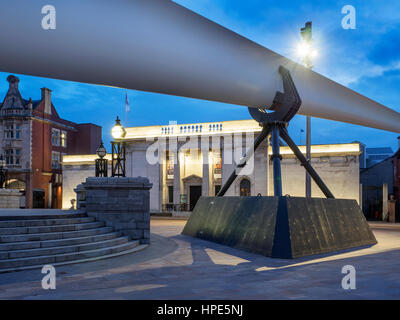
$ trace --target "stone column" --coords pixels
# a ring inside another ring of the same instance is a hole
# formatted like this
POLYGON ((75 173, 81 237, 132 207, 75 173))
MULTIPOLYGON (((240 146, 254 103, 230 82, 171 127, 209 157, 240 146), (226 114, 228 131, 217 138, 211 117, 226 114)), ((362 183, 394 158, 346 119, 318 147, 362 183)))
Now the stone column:
POLYGON ((166 160, 166 153, 165 151, 161 151, 160 165, 161 177, 160 185, 161 197, 161 202, 160 211, 163 211, 164 207, 164 206, 167 202, 168 188, 166 183, 167 179, 166 160))
MULTIPOLYGON (((232 136, 225 135, 224 137, 223 146, 221 147, 222 169, 222 178, 221 180, 222 184, 222 188, 228 179, 231 174, 236 167, 233 156, 232 136)), ((227 191, 225 195, 229 196, 233 196, 238 194, 235 194, 235 184, 238 180, 235 180, 227 191)))
POLYGON ((176 156, 175 154, 176 159, 174 159, 174 172, 173 191, 173 200, 174 206, 176 211, 180 211, 180 201, 181 187, 180 189, 181 184, 180 171, 180 167, 179 152, 176 152, 176 156))
POLYGON ((382 189, 382 220, 385 221, 387 217, 388 213, 388 184, 386 183, 384 183, 382 189))
POLYGON ((202 170, 202 196, 209 196, 210 194, 210 188, 209 177, 210 179, 209 170, 209 151, 207 150, 202 150, 203 165, 202 170))

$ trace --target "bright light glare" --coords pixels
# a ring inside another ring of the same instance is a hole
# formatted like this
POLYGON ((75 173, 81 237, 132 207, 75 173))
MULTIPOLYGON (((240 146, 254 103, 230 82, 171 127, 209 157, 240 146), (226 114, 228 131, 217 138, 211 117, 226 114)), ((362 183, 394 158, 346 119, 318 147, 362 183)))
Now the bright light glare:
POLYGON ((298 45, 297 50, 298 54, 302 57, 304 57, 310 54, 311 48, 309 44, 305 43, 302 43, 298 45))
POLYGON ((120 125, 115 125, 112 129, 112 133, 111 131, 112 136, 114 139, 118 139, 122 138, 124 133, 123 130, 122 126, 120 125))
POLYGON ((311 54, 313 58, 314 57, 317 57, 318 55, 318 51, 314 49, 311 54))

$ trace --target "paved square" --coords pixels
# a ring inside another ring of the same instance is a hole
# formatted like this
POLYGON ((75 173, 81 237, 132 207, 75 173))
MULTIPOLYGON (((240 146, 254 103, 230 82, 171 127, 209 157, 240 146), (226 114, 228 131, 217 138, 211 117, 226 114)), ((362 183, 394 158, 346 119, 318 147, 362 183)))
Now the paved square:
POLYGON ((116 258, 94 262, 57 267, 57 290, 45 290, 41 288, 42 270, 32 270, 19 272, 0 274, 0 299, 400 299, 400 226, 373 222, 371 225, 378 242, 376 246, 327 255, 323 255, 291 260, 274 259, 248 253, 213 243, 180 235, 186 220, 158 219, 151 220, 152 243, 146 250, 116 258), (356 290, 343 290, 341 286, 342 276, 341 270, 344 265, 353 265, 356 270, 356 290))

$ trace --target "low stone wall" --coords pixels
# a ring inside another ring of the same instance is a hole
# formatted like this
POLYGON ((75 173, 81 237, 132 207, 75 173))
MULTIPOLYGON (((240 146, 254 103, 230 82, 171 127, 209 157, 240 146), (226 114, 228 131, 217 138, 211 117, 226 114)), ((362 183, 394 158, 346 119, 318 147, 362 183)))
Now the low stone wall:
POLYGON ((0 208, 20 208, 20 201, 21 193, 16 189, 0 189, 0 208))
POLYGON ((114 177, 102 178, 88 177, 86 182, 76 188, 78 201, 80 209, 85 209, 88 215, 105 222, 107 226, 112 226, 116 230, 127 236, 131 239, 138 240, 143 244, 148 244, 150 241, 150 191, 152 185, 147 178, 139 177, 114 177))

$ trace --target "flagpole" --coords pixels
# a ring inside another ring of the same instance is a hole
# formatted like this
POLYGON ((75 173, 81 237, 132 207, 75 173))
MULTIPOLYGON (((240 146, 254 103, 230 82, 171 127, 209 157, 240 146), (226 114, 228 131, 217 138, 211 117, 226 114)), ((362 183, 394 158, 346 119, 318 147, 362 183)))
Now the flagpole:
POLYGON ((126 93, 125 106, 125 127, 128 127, 127 120, 127 103, 126 105, 127 101, 127 91, 126 89, 126 93))

